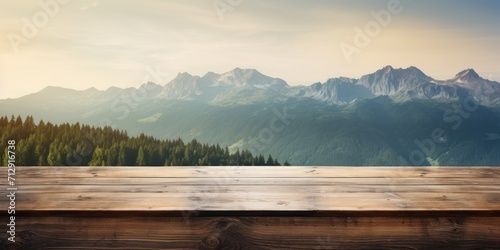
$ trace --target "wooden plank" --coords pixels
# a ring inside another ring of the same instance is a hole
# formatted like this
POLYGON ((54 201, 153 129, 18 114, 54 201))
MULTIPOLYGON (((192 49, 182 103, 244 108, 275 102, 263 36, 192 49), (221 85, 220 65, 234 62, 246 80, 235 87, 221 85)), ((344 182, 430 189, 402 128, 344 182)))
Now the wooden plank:
POLYGON ((191 186, 202 185, 214 185, 218 186, 235 185, 252 185, 256 186, 265 185, 318 185, 322 186, 331 185, 382 185, 386 186, 397 185, 499 185, 498 178, 433 178, 429 177, 407 178, 338 178, 334 177, 330 178, 292 178, 266 177, 255 178, 257 177, 245 178, 240 177, 234 178, 229 177, 213 178, 184 178, 180 177, 176 178, 154 177, 147 178, 141 177, 138 178, 132 177, 125 178, 121 177, 114 178, 110 177, 95 177, 71 178, 57 177, 35 178, 27 178, 17 175, 16 182, 18 186, 37 185, 142 185, 146 184, 157 185, 187 185, 191 186))
MULTIPOLYGON (((16 219, 17 244, 7 244, 6 237, 0 240, 1 249, 253 249, 371 249, 375 248, 442 249, 493 249, 500 245, 500 184, 498 180, 500 168, 478 167, 439 168, 385 167, 367 168, 339 167, 190 167, 132 168, 128 167, 108 168, 32 168, 18 167, 16 173, 16 208, 19 213, 16 219), (272 216, 251 216, 255 214, 270 213, 272 216)), ((7 202, 6 189, 0 191, 1 203, 7 202)), ((1 171, 0 178, 6 177, 6 171, 1 171)))
MULTIPOLYGON (((264 178, 268 177, 291 178, 339 177, 362 178, 370 177, 375 178, 413 178, 417 177, 452 178, 500 178, 500 168, 490 167, 251 167, 245 166, 233 167, 230 166, 226 167, 16 167, 17 175, 24 177, 44 178, 46 177, 55 178, 92 177, 110 177, 114 178, 129 177, 180 177, 184 178, 188 177, 207 178, 221 177, 234 178, 264 178)), ((6 171, 0 171, 0 177, 6 176, 6 171)))
MULTIPOLYGON (((154 183, 150 184, 126 185, 56 185, 25 185, 17 187, 20 194, 29 193, 29 194, 44 193, 73 193, 77 192, 82 193, 182 193, 188 193, 192 194, 199 193, 242 193, 251 191, 264 193, 269 192, 269 187, 264 185, 255 186, 251 185, 227 185, 223 186, 213 185, 198 185, 194 186, 186 185, 158 185, 154 183)), ((450 193, 458 193, 466 195, 473 195, 477 193, 500 193, 500 185, 368 185, 350 185, 276 185, 272 187, 272 192, 310 193, 308 194, 323 193, 366 193, 370 192, 377 193, 411 193, 415 191, 429 193, 439 193, 443 194, 450 193)))
MULTIPOLYGON (((46 167, 38 168, 21 168, 16 173, 17 197, 18 207, 23 210, 58 211, 106 210, 117 211, 181 211, 185 210, 222 211, 248 210, 283 211, 398 211, 461 211, 465 210, 480 211, 500 211, 500 185, 497 178, 492 177, 498 172, 496 168, 404 168, 384 167, 366 168, 344 167, 335 168, 327 167, 310 168, 302 167, 202 167, 146 168, 142 167, 94 168, 77 167, 55 168, 46 167), (227 176, 218 177, 220 171, 226 171, 227 176), (478 170, 474 175, 467 171, 478 170), (299 176, 304 173, 313 177, 299 176), (174 177, 164 177, 166 173, 174 177)), ((0 200, 7 201, 6 190, 0 190, 0 200)))
POLYGON ((24 218, 20 217, 18 221, 17 231, 18 235, 16 244, 8 244, 5 238, 0 239, 0 244, 8 250, 14 249, 25 250, 48 249, 217 249, 243 249, 248 250, 275 249, 436 249, 498 249, 500 239, 499 218, 467 217, 424 217, 420 218, 366 217, 329 217, 325 218, 311 217, 162 217, 126 217, 122 218, 108 217, 36 217, 24 218))
POLYGON ((186 210, 231 211, 237 210, 250 211, 262 210, 269 211, 277 210, 308 211, 334 211, 345 210, 349 211, 378 210, 387 211, 408 210, 412 211, 441 210, 451 211, 462 210, 495 210, 500 211, 500 193, 472 193, 468 194, 454 193, 421 193, 417 192, 409 193, 376 193, 372 192, 364 193, 305 193, 283 192, 271 190, 267 192, 257 192, 250 189, 246 192, 215 193, 93 193, 83 192, 61 193, 19 193, 16 199, 19 210, 135 210, 177 211, 186 210))

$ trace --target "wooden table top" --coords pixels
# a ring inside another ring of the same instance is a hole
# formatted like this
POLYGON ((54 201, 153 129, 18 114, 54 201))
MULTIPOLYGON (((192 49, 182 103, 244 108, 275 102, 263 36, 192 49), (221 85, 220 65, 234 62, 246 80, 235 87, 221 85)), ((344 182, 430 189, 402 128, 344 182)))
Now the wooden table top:
MULTIPOLYGON (((21 211, 216 211, 322 211, 326 212, 349 211, 353 212, 378 211, 500 211, 500 167, 16 167, 16 210, 21 211)), ((7 189, 0 190, 2 203, 7 201, 7 189)), ((0 174, 0 178, 7 180, 6 167, 0 174)))

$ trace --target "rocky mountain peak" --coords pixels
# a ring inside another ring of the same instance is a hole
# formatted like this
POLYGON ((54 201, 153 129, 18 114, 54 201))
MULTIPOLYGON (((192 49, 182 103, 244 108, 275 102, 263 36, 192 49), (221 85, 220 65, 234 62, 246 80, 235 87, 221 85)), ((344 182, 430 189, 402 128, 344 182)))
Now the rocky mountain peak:
POLYGON ((467 69, 460 72, 455 76, 455 78, 457 81, 466 82, 471 82, 482 79, 475 71, 475 70, 471 68, 472 69, 467 69))

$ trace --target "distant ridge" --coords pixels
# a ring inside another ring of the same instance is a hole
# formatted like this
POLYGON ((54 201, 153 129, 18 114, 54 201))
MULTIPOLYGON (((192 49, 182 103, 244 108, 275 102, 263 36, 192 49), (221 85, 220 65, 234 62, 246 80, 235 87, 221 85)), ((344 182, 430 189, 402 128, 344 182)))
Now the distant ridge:
POLYGON ((221 74, 209 72, 202 76, 195 76, 186 72, 180 73, 172 80, 163 86, 151 82, 143 84, 139 89, 120 89, 112 86, 105 91, 99 91, 93 88, 82 91, 71 90, 60 87, 48 87, 30 97, 49 95, 69 96, 73 98, 107 98, 136 90, 147 91, 147 98, 152 98, 156 100, 190 100, 217 105, 234 105, 254 103, 283 101, 291 98, 300 99, 311 99, 331 105, 341 105, 350 103, 357 100, 368 99, 380 96, 388 96, 394 99, 401 99, 405 100, 416 99, 456 100, 469 97, 483 105, 492 106, 500 106, 500 83, 484 79, 472 69, 467 69, 460 72, 453 78, 448 80, 437 80, 427 75, 416 67, 396 68, 389 65, 370 74, 364 75, 359 79, 340 77, 328 79, 325 83, 315 83, 309 86, 290 86, 284 80, 267 76, 255 69, 245 69, 237 68, 221 74))

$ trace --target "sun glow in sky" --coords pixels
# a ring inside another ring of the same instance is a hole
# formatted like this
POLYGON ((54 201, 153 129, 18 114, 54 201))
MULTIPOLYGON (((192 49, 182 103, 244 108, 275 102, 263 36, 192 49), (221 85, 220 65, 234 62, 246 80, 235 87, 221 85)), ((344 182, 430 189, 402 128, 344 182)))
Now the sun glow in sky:
POLYGON ((0 98, 13 98, 39 91, 48 85, 79 89, 94 87, 104 90, 111 86, 124 87, 136 87, 148 79, 164 85, 182 71, 201 76, 210 71, 220 73, 226 72, 236 67, 257 69, 267 75, 284 79, 291 85, 308 85, 334 77, 343 76, 357 78, 388 65, 405 68, 414 65, 435 79, 449 79, 463 69, 473 68, 484 78, 500 81, 500 69, 498 61, 500 53, 500 0, 444 0, 440 1, 424 0, 379 0, 373 1, 351 0, 329 1, 276 0, 272 1, 256 0, 141 0, 41 0, 37 1, 2 1, 0 8, 0 98), (342 50, 351 45, 349 54, 342 50), (360 39, 358 28, 366 37, 360 39), (378 20, 373 13, 383 19, 378 20))

